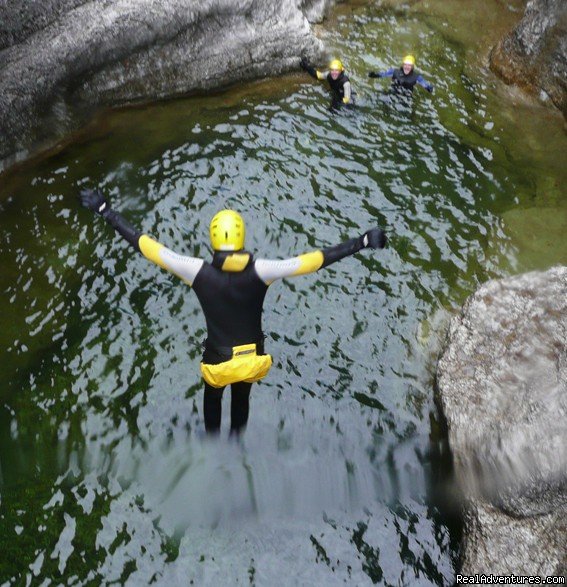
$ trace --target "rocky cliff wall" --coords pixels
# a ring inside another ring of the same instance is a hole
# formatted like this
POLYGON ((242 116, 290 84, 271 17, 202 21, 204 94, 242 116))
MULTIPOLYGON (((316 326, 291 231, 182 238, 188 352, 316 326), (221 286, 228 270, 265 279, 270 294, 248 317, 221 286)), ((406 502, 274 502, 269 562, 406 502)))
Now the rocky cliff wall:
POLYGON ((567 2, 563 0, 530 0, 527 4, 524 17, 513 31, 501 40, 490 54, 490 67, 508 83, 516 84, 551 100, 563 113, 567 119, 567 2))
POLYGON ((461 314, 452 320, 447 346, 438 364, 438 385, 439 399, 448 424, 449 438, 457 479, 466 499, 462 572, 468 575, 483 573, 547 576, 564 574, 567 569, 567 406, 567 267, 556 267, 544 273, 531 273, 484 284, 466 303, 461 314))
POLYGON ((322 44, 312 34, 309 22, 320 20, 334 0, 156 0, 46 0, 42 2, 8 0, 0 5, 0 171, 37 148, 48 145, 85 122, 98 107, 159 99, 208 89, 262 76, 273 75, 295 68, 302 53, 315 60, 322 52, 322 44))

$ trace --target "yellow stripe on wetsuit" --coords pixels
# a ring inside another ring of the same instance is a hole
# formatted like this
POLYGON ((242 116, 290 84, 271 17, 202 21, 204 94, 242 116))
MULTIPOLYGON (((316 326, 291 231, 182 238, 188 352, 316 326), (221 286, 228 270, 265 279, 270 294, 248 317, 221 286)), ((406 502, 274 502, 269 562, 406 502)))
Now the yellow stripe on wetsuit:
POLYGON ((294 271, 292 275, 301 275, 311 273, 317 271, 322 265, 324 260, 324 256, 322 251, 318 250, 300 255, 296 258, 300 264, 298 268, 294 271))
POLYGON ((161 257, 160 252, 165 246, 146 235, 143 235, 139 238, 138 245, 143 255, 149 260, 161 267, 167 270, 171 269, 166 265, 161 257))

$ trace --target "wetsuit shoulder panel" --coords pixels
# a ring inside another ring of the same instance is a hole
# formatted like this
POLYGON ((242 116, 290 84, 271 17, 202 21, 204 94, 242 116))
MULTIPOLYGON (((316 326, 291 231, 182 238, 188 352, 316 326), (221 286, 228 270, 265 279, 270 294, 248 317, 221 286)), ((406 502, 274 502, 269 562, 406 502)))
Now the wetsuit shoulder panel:
POLYGON ((246 267, 250 260, 250 254, 246 253, 244 254, 232 254, 227 256, 224 261, 222 265, 222 270, 229 272, 241 272, 246 267))
POLYGON ((157 241, 146 235, 142 235, 139 240, 139 246, 140 250, 145 257, 159 266, 173 273, 182 279, 187 285, 192 285, 193 281, 205 262, 201 259, 180 255, 169 249, 157 241))

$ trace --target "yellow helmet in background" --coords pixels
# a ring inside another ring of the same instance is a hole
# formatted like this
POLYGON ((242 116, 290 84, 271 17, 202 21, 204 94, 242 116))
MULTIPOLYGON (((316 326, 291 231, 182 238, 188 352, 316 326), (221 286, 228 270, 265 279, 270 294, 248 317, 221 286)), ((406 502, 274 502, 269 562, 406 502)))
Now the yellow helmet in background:
POLYGON ((337 59, 335 59, 330 62, 329 67, 330 70, 335 70, 344 71, 344 69, 343 65, 341 61, 337 59))
POLYGON ((403 59, 403 64, 410 64, 412 67, 415 66, 415 57, 412 55, 406 55, 403 59))
POLYGON ((215 215, 211 221, 210 226, 210 237, 212 248, 216 251, 237 251, 244 248, 245 234, 245 226, 244 221, 238 213, 232 210, 222 210, 215 215))

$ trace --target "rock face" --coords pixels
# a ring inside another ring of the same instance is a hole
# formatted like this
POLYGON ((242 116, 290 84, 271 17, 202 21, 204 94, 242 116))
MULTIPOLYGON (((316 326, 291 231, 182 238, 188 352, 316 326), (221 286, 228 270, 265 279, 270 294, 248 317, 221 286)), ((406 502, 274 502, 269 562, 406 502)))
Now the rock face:
POLYGON ((544 273, 532 273, 484 284, 466 303, 461 314, 452 320, 447 346, 438 364, 438 388, 440 402, 447 421, 457 480, 465 496, 465 534, 462 572, 466 574, 483 573, 527 575, 563 575, 567 569, 567 401, 567 267, 556 267, 544 273))
POLYGON ((523 18, 515 29, 494 48, 490 56, 491 68, 508 83, 514 83, 536 92, 544 92, 563 113, 567 119, 567 4, 564 0, 529 0, 523 18))
POLYGON ((334 0, 44 0, 40 3, 21 0, 0 1, 0 171, 38 146, 49 144, 86 121, 97 107, 164 98, 226 85, 238 81, 266 75, 274 75, 297 67, 300 54, 315 59, 323 53, 321 43, 312 35, 308 19, 318 21, 334 0))

